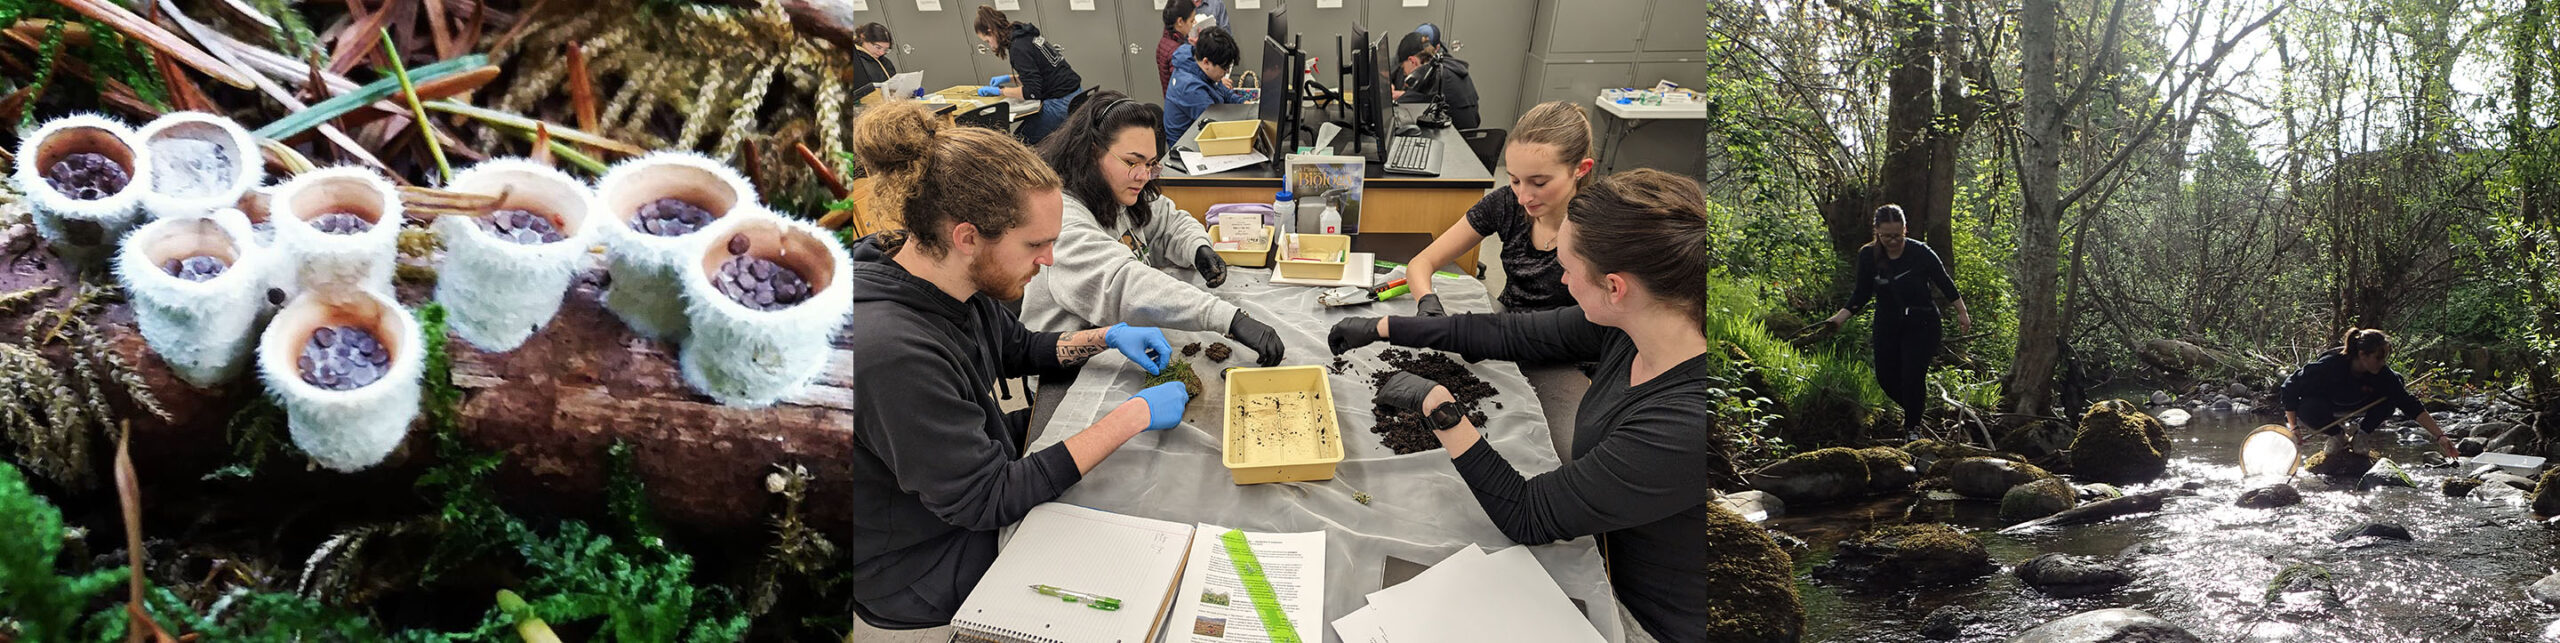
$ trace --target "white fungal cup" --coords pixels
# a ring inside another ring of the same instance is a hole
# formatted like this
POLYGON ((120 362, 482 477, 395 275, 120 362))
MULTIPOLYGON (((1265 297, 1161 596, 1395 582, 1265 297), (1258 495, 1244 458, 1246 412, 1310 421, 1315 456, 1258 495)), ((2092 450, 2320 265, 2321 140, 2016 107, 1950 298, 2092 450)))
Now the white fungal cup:
POLYGON ((520 159, 498 159, 479 164, 457 175, 447 189, 460 192, 500 196, 490 210, 473 215, 443 215, 432 225, 442 239, 447 253, 438 278, 435 297, 449 308, 451 329, 461 338, 482 349, 504 352, 515 349, 554 317, 571 282, 587 263, 587 252, 593 243, 592 195, 584 184, 557 169, 520 159), (522 210, 549 221, 564 237, 559 241, 529 244, 500 238, 478 224, 498 210, 522 210))
POLYGON ((667 341, 682 341, 687 331, 681 276, 683 263, 699 258, 697 244, 705 230, 672 237, 655 235, 640 228, 637 213, 644 205, 662 198, 677 198, 709 211, 714 223, 741 208, 755 206, 756 192, 742 175, 717 161, 691 152, 665 151, 626 161, 611 169, 597 184, 595 218, 604 231, 611 282, 603 303, 639 335, 667 341))
POLYGON ((152 167, 150 184, 141 197, 142 208, 152 219, 209 214, 219 209, 235 207, 243 194, 263 180, 263 156, 248 132, 231 119, 199 112, 173 112, 146 125, 137 136, 149 151, 152 167))
POLYGON ((210 215, 180 215, 147 223, 127 237, 117 255, 114 271, 130 296, 137 324, 148 346, 160 356, 180 379, 199 388, 216 388, 242 373, 257 336, 257 328, 270 310, 266 293, 273 253, 248 241, 252 233, 237 210, 225 209, 210 215), (168 272, 168 263, 206 256, 223 262, 224 270, 209 280, 195 281, 168 272))
POLYGON ((271 202, 269 220, 275 228, 275 242, 294 268, 287 282, 291 294, 317 291, 344 293, 360 290, 389 294, 403 209, 392 184, 373 171, 357 167, 337 167, 302 173, 280 187, 271 202), (313 227, 312 219, 341 212, 355 215, 368 223, 368 229, 354 234, 330 234, 313 227))
POLYGON ((759 209, 735 214, 702 231, 703 240, 683 271, 688 316, 692 329, 681 350, 681 372, 690 386, 726 405, 750 408, 766 407, 801 390, 824 370, 831 353, 830 339, 846 321, 852 301, 851 267, 848 253, 829 232, 805 222, 789 220, 759 209), (795 305, 775 310, 758 310, 738 303, 717 286, 721 265, 741 254, 774 262, 800 275, 810 286, 810 296, 795 305), (731 252, 731 239, 745 237, 745 253, 731 252))
POLYGON ((286 412, 293 443, 322 466, 347 473, 376 465, 400 445, 419 409, 425 345, 417 322, 389 296, 375 291, 355 291, 349 296, 332 298, 307 293, 288 302, 263 332, 257 351, 258 369, 269 392, 286 412), (306 383, 299 361, 318 329, 340 326, 355 326, 369 331, 389 354, 378 381, 350 390, 335 390, 306 383))
POLYGON ((15 155, 18 163, 14 176, 19 192, 27 196, 38 230, 59 259, 84 270, 104 268, 116 243, 139 223, 141 198, 151 180, 149 150, 137 144, 135 133, 122 123, 96 114, 78 114, 52 120, 22 139, 15 155), (47 179, 48 169, 74 154, 99 153, 124 169, 130 179, 122 189, 97 199, 82 199, 55 189, 47 179))

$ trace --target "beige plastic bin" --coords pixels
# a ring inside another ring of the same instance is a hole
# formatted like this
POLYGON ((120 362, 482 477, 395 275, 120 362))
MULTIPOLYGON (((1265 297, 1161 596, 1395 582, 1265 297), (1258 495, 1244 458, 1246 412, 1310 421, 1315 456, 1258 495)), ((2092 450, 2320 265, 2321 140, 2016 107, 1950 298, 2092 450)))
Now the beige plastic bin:
POLYGON ((1327 368, 1317 365, 1260 368, 1237 368, 1225 372, 1225 410, 1222 459, 1237 485, 1277 482, 1330 480, 1345 454, 1337 414, 1330 392, 1327 368), (1285 410, 1306 410, 1304 416, 1293 416, 1275 425, 1257 418, 1285 410))
MULTIPOLYGON (((1246 247, 1240 250, 1216 250, 1217 254, 1229 265, 1243 267, 1265 267, 1269 265, 1269 259, 1276 233, 1276 226, 1263 226, 1263 241, 1258 245, 1246 247)), ((1213 244, 1223 241, 1221 226, 1208 226, 1208 231, 1213 244)))
MULTIPOLYGON (((1339 280, 1344 278, 1346 262, 1341 260, 1327 261, 1301 261, 1287 256, 1277 259, 1281 276, 1289 279, 1339 280)), ((1351 237, 1344 235, 1310 234, 1298 234, 1297 239, 1299 256, 1347 256, 1351 245, 1351 237)))

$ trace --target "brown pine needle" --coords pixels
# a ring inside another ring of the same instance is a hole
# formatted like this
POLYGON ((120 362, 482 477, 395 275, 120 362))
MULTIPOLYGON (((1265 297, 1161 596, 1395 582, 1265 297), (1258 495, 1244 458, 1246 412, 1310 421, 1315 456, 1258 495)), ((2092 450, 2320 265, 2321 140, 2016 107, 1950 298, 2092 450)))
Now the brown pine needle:
POLYGON ((597 105, 593 83, 589 74, 583 48, 578 42, 567 43, 568 86, 579 128, 588 131, 599 131, 597 105))
POLYGON ((812 168, 836 199, 842 199, 850 196, 850 191, 840 177, 822 159, 803 144, 795 143, 795 149, 802 162, 812 168))
POLYGON ((252 83, 238 71, 182 38, 108 0, 55 0, 60 4, 109 26, 225 84, 241 89, 253 89, 252 83))

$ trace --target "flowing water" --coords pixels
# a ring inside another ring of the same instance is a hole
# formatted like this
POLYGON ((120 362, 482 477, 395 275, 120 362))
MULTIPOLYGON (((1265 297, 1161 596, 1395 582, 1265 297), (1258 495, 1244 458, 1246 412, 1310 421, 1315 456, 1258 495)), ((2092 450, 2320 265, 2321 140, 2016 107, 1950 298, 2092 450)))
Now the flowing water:
MULTIPOLYGON (((2463 474, 2462 467, 2407 465, 2420 489, 2388 488, 2365 492, 2305 474, 2292 479, 2305 498, 2297 505, 2274 509, 2243 509, 2232 502, 2245 489, 2238 464, 2239 443, 2264 417, 2243 414, 2201 413, 2188 426, 2169 430, 2176 448, 2164 479, 2125 492, 2201 482, 2197 497, 2172 497, 2162 511, 2029 535, 2000 535, 1996 500, 1927 501, 1910 494, 1851 505, 1812 508, 1771 520, 1769 526, 1809 541, 1814 547, 1797 562, 1812 641, 1919 641, 1918 629, 1932 609, 1955 604, 1975 613, 1959 641, 1999 641, 2048 620, 2096 609, 2130 606, 2177 623, 2207 641, 2395 642, 2560 641, 2560 610, 2528 598, 2524 589, 2560 564, 2560 531, 2545 530, 2531 516, 2522 493, 2487 484, 2467 498, 2447 498, 2437 490, 2442 479, 2463 474), (1975 533, 2003 571, 1964 585, 1878 593, 1809 579, 1812 567, 1829 558, 1834 544, 1866 526, 1911 522, 1943 521, 1975 533), (2104 596, 2052 599, 2019 582, 2010 570, 2047 551, 2115 559, 2136 577, 2135 583, 2104 596), (2280 570, 2293 563, 2319 564, 2332 575, 2337 603, 2300 593, 2269 600, 2267 586, 2280 570), (2370 520, 2401 524, 2415 536, 2413 543, 2360 538, 2334 543, 2329 534, 2370 520)), ((2415 462, 2429 445, 2386 448, 2394 461, 2415 462)))

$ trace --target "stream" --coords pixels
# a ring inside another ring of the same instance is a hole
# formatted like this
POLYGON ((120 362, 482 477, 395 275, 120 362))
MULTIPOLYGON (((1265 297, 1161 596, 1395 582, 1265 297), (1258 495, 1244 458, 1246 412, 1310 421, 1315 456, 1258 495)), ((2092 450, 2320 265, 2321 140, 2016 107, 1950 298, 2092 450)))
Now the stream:
POLYGON ((1996 500, 1925 501, 1920 494, 1894 494, 1857 503, 1794 509, 1766 524, 1813 545, 1796 563, 1812 641, 1919 641, 1922 621, 1940 606, 1957 605, 1974 613, 1958 641, 1999 641, 2049 620, 2100 608, 2133 607, 2179 624, 2206 641, 2383 642, 2560 641, 2560 610, 2526 596, 2526 587, 2553 571, 2560 532, 2545 529, 2531 516, 2523 493, 2488 484, 2465 498, 2447 498, 2438 491, 2440 481, 2468 467, 2414 465, 2430 445, 2395 445, 2383 454, 2403 463, 2421 489, 2386 488, 2363 492, 2304 473, 2292 479, 2304 501, 2276 509, 2237 508, 2232 501, 2248 487, 2239 479, 2238 446, 2249 431, 2269 420, 2265 416, 2211 412, 2169 431, 2176 448, 2162 480, 2125 489, 2126 493, 2201 482, 2198 496, 2171 498, 2163 511, 2027 535, 2001 535, 1996 500), (1908 522, 1906 513, 1926 515, 1917 521, 1943 521, 1975 534, 2003 570, 1960 586, 1873 593, 1811 579, 1810 569, 1831 557, 1835 544, 1867 526, 1908 522), (2137 579, 2112 593, 2073 599, 2052 599, 2021 583, 2011 570, 2047 551, 2115 559, 2137 579), (2299 593, 2270 603, 2266 587, 2282 568, 2299 561, 2328 569, 2341 607, 2307 599, 2299 593), (2391 522, 2407 527, 2415 541, 2331 540, 2329 534, 2367 521, 2391 522))

